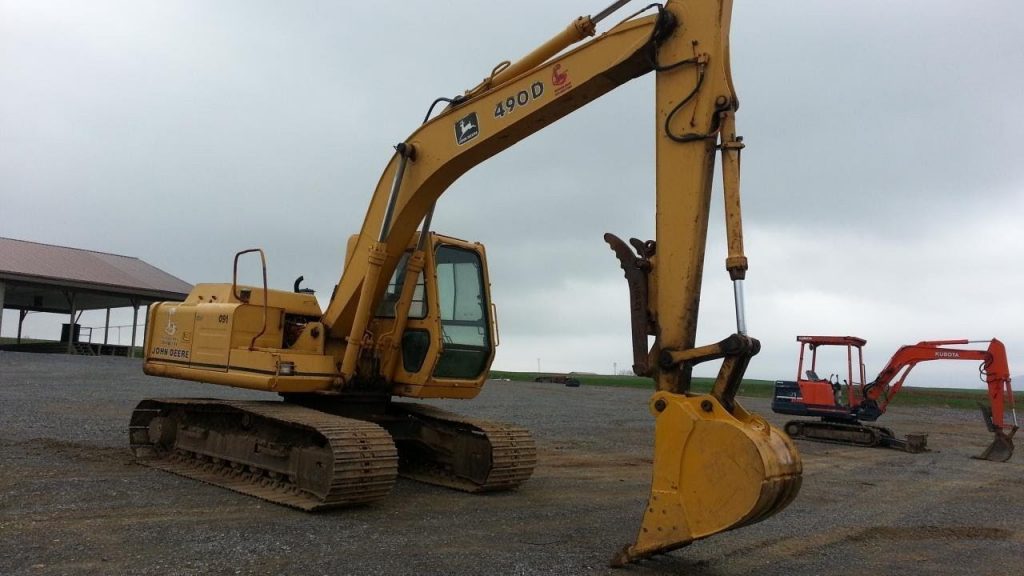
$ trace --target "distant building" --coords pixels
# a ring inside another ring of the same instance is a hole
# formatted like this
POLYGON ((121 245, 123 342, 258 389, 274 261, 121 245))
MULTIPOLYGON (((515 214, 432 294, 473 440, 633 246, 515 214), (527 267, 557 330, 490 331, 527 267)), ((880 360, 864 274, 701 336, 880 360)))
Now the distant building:
POLYGON ((137 258, 93 251, 0 237, 0 336, 4 335, 2 310, 18 310, 18 318, 15 334, 15 343, 1 346, 5 349, 23 349, 33 351, 60 351, 96 354, 128 353, 136 345, 139 308, 158 301, 182 301, 193 288, 190 284, 137 258), (67 315, 68 320, 62 331, 61 343, 65 346, 29 347, 21 343, 23 321, 30 311, 67 315), (133 308, 131 347, 108 345, 110 309, 133 308), (107 310, 103 343, 78 343, 79 329, 78 318, 84 310, 107 310))

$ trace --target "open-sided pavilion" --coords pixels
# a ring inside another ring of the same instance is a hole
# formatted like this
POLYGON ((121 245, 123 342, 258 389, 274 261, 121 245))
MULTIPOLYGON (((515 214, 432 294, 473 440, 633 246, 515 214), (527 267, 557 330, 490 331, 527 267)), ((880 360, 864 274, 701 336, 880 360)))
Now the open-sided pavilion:
MULTIPOLYGON (((19 310, 16 335, 15 350, 21 343, 22 324, 28 312, 43 312, 67 315, 68 323, 61 340, 66 342, 66 352, 115 353, 118 347, 107 344, 110 327, 110 309, 133 308, 131 347, 134 354, 139 308, 158 301, 179 301, 186 297, 192 285, 137 258, 93 251, 0 237, 0 311, 7 309, 19 310), (106 315, 103 343, 85 346, 78 343, 78 318, 84 310, 104 310, 106 315)), ((0 336, 3 334, 3 316, 0 312, 0 336)))

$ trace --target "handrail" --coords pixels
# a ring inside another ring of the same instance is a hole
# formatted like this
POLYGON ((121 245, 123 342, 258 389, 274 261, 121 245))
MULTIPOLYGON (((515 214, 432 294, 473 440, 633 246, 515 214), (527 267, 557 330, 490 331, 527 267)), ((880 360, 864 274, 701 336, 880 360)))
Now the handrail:
POLYGON ((492 324, 492 336, 494 340, 493 347, 497 347, 500 343, 500 335, 499 331, 498 322, 497 310, 496 306, 493 302, 490 303, 491 311, 493 319, 492 324))
POLYGON ((238 261, 240 256, 247 253, 258 252, 261 258, 263 285, 264 296, 263 311, 263 324, 261 330, 252 338, 249 348, 250 351, 255 349, 255 341, 266 332, 268 312, 268 294, 267 271, 266 257, 262 249, 257 248, 240 251, 234 256, 232 290, 232 295, 238 300, 248 304, 251 294, 243 298, 242 294, 237 290, 237 281, 238 261))

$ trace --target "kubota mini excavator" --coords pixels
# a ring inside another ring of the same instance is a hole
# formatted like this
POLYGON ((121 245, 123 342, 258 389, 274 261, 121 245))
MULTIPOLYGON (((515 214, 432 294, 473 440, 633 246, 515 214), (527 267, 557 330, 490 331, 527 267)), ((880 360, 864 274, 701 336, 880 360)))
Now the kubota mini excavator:
POLYGON ((744 410, 734 399, 748 361, 759 349, 758 341, 746 335, 742 296, 747 260, 743 254, 739 190, 740 140, 735 129, 736 96, 730 75, 728 41, 732 0, 674 0, 649 6, 575 49, 565 49, 594 35, 596 25, 627 1, 620 0, 596 16, 577 18, 568 28, 515 63, 502 62, 479 85, 454 98, 439 98, 448 105, 400 143, 374 191, 360 232, 349 240, 342 276, 323 312, 309 291, 268 289, 264 253, 255 249, 237 253, 232 283, 197 285, 185 301, 153 304, 146 329, 144 372, 148 374, 278 393, 278 401, 248 402, 198 399, 147 399, 132 414, 129 439, 138 459, 149 465, 305 510, 369 503, 387 495, 397 474, 470 492, 513 489, 529 478, 536 462, 534 443, 526 429, 447 413, 434 407, 394 401, 394 397, 472 399, 486 380, 498 339, 483 246, 431 232, 430 223, 436 200, 465 171, 630 80, 654 71, 656 86, 656 241, 632 241, 639 254, 613 235, 606 235, 625 272, 630 290, 636 373, 653 377, 657 388, 648 405, 656 421, 652 489, 637 540, 613 558, 616 565, 675 549, 700 538, 765 519, 784 508, 798 494, 802 464, 792 441, 762 418, 744 410), (725 265, 734 283, 738 330, 717 344, 694 346, 715 157, 721 150, 729 253, 725 265), (692 366, 714 358, 723 360, 713 391, 706 396, 690 392, 692 366), (237 284, 239 255, 259 253, 263 272, 262 286, 237 284))
POLYGON ((1018 428, 1005 347, 1000 340, 980 341, 958 340, 926 341, 900 347, 873 381, 866 382, 862 348, 867 340, 849 336, 798 336, 797 341, 801 344, 796 381, 776 381, 772 408, 774 412, 791 415, 820 417, 819 421, 793 420, 784 425, 786 432, 792 437, 865 446, 891 447, 911 452, 919 452, 925 450, 926 436, 915 434, 899 440, 888 427, 864 425, 862 421, 876 422, 899 392, 913 367, 922 362, 937 360, 980 360, 979 372, 988 389, 989 405, 980 405, 985 422, 994 439, 987 449, 975 458, 1001 462, 1009 460, 1014 450, 1012 439, 1018 428), (841 384, 838 373, 822 379, 817 372, 818 349, 824 346, 846 347, 847 377, 841 384), (986 350, 953 347, 987 342, 986 350), (1013 426, 1005 423, 1004 414, 1008 405, 1013 415, 1013 426), (810 349, 809 369, 805 370, 805 352, 810 349))

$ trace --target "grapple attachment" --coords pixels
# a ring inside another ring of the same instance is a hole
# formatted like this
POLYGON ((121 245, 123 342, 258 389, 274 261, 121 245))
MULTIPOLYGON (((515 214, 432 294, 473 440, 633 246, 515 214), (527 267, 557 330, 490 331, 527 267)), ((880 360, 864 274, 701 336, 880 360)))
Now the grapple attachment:
POLYGON ((735 403, 731 413, 712 395, 687 396, 662 391, 654 394, 650 401, 650 408, 656 419, 653 477, 649 502, 635 543, 626 547, 612 559, 611 566, 618 566, 659 553, 669 552, 701 538, 763 520, 784 509, 797 495, 801 482, 802 465, 798 452, 790 439, 760 417, 749 413, 735 403))

